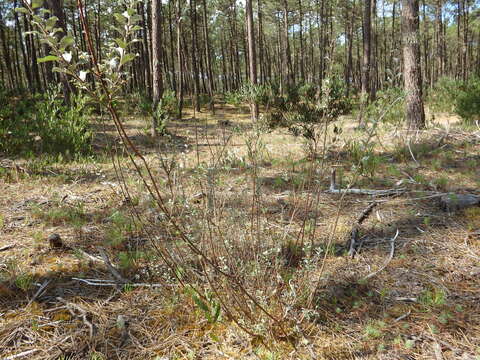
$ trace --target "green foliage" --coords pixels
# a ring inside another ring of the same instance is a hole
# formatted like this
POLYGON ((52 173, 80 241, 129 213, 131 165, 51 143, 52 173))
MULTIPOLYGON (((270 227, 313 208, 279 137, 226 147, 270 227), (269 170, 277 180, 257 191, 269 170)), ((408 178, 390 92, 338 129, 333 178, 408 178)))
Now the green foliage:
POLYGON ((87 216, 84 207, 82 203, 79 203, 73 206, 64 204, 58 204, 46 210, 36 207, 32 208, 32 214, 36 217, 46 222, 47 224, 57 226, 63 224, 67 224, 71 225, 75 227, 80 227, 87 222, 87 216))
POLYGON ((443 305, 446 303, 446 295, 444 291, 444 290, 438 288, 435 288, 424 291, 418 298, 419 303, 423 305, 425 308, 429 308, 436 307, 443 305))
POLYGON ((366 337, 373 338, 378 338, 382 337, 384 329, 385 329, 386 325, 383 321, 372 321, 365 327, 365 331, 364 333, 366 337))
POLYGON ((17 96, 0 89, 0 103, 5 104, 0 110, 0 151, 10 154, 34 155, 39 153, 54 154, 62 154, 69 158, 76 158, 80 155, 85 155, 91 153, 91 143, 93 134, 89 126, 89 117, 91 109, 87 102, 87 97, 80 95, 74 95, 69 106, 65 105, 59 97, 59 88, 52 88, 42 95, 37 95, 32 98, 24 96, 17 96))
POLYGON ((33 287, 34 279, 32 275, 27 273, 23 273, 23 274, 18 275, 15 280, 15 286, 25 292, 26 292, 33 287))
POLYGON ((350 157, 352 161, 353 165, 353 170, 363 176, 367 176, 373 178, 378 169, 379 166, 384 162, 384 158, 379 155, 375 154, 374 149, 374 144, 366 141, 350 140, 346 145, 346 152, 350 157))
POLYGON ((460 81, 449 78, 443 78, 438 81, 434 88, 430 93, 428 101, 432 110, 440 112, 449 112, 453 111, 461 117, 467 124, 472 123, 480 119, 480 78, 476 77, 470 79, 464 83, 460 81))
POLYGON ((404 103, 405 95, 402 89, 394 87, 392 87, 385 90, 377 92, 377 96, 375 100, 368 105, 364 111, 364 117, 367 123, 371 123, 379 121, 390 124, 397 125, 403 123, 405 118, 404 103))
POLYGON ((455 111, 466 123, 472 123, 476 121, 480 120, 480 78, 473 78, 462 86, 461 90, 456 98, 455 111))
POLYGON ((153 116, 155 116, 158 122, 157 132, 161 135, 166 135, 166 127, 168 123, 178 112, 178 104, 175 95, 174 91, 170 90, 165 90, 163 95, 158 104, 154 112, 153 116))
POLYGON ((192 299, 195 304, 202 312, 207 320, 212 324, 217 322, 220 320, 221 312, 221 304, 216 300, 214 295, 210 292, 206 292, 204 296, 200 296, 197 290, 190 286, 187 286, 185 289, 187 293, 192 299))
POLYGON ((446 77, 441 77, 437 82, 434 87, 429 93, 427 100, 429 107, 435 112, 450 112, 454 111, 457 97, 459 90, 461 86, 461 82, 457 80, 446 77))

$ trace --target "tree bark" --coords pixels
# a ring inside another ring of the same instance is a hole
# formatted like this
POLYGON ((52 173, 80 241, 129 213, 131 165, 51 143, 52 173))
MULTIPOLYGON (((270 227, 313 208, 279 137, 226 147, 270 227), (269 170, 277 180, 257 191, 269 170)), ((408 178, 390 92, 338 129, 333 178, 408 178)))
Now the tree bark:
MULTIPOLYGON (((257 86, 257 64, 256 60, 255 39, 255 34, 254 30, 253 17, 252 0, 246 0, 247 31, 249 60, 249 73, 250 81, 252 86, 257 86)), ((252 121, 257 121, 259 113, 258 105, 255 101, 251 101, 250 108, 251 106, 251 113, 252 121)))
POLYGON ((162 66, 161 60, 163 55, 162 52, 162 33, 161 10, 162 4, 161 0, 152 0, 152 57, 153 83, 153 108, 152 127, 151 132, 153 137, 158 136, 158 120, 156 113, 157 108, 163 94, 163 89, 162 66))
POLYGON ((404 80, 404 86, 406 94, 406 118, 409 129, 419 129, 425 127, 425 116, 422 95, 422 78, 420 60, 419 27, 419 4, 418 0, 402 0, 403 39, 404 80))

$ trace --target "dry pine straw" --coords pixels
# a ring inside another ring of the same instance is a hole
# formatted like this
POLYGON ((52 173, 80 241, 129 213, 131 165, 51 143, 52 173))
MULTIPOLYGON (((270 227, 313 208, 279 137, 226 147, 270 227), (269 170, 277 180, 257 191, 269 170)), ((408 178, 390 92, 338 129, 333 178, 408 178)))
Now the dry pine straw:
MULTIPOLYGON (((110 288, 93 288, 68 279, 80 273, 97 278, 109 278, 104 270, 78 260, 71 251, 51 251, 40 239, 54 231, 60 233, 69 245, 79 246, 91 253, 102 240, 102 223, 86 223, 89 231, 79 232, 67 224, 49 225, 32 216, 32 203, 40 204, 67 195, 84 203, 86 213, 108 214, 118 199, 118 190, 109 183, 115 181, 111 165, 101 164, 94 167, 71 165, 70 173, 86 174, 73 181, 55 181, 56 176, 34 176, 2 183, 0 202, 3 218, 3 232, 0 236, 0 247, 10 244, 17 246, 0 254, 2 270, 14 261, 18 273, 32 273, 39 283, 53 271, 55 280, 41 299, 28 304, 33 292, 24 293, 8 281, 0 286, 0 355, 6 357, 31 351, 26 357, 32 359, 54 359, 63 354, 82 359, 101 354, 106 358, 144 359, 162 355, 166 358, 237 359, 312 359, 430 359, 441 356, 446 359, 479 357, 480 335, 480 253, 479 238, 470 227, 478 225, 477 214, 462 213, 450 216, 437 210, 430 201, 409 202, 407 197, 401 197, 381 205, 366 223, 363 230, 370 240, 365 241, 359 254, 352 260, 345 256, 328 256, 323 283, 319 283, 317 309, 308 314, 297 308, 291 311, 290 323, 299 322, 291 329, 296 335, 296 350, 286 341, 269 342, 267 349, 258 339, 251 339, 227 319, 214 325, 208 323, 185 292, 138 288, 121 294, 110 288), (397 228, 400 232, 395 246, 395 256, 384 271, 365 284, 357 281, 382 265, 389 252, 388 240, 397 228), (126 317, 128 327, 122 328, 116 324, 119 315, 126 317), (55 297, 61 297, 78 308, 66 306, 55 297), (414 303, 400 300, 416 298, 414 303)), ((285 190, 265 186, 260 202, 266 209, 265 220, 272 229, 287 229, 295 237, 306 213, 308 194, 288 195, 279 201, 277 195, 285 190)), ((241 197, 251 189, 242 171, 224 175, 218 200, 224 207, 237 206, 237 211, 248 209, 248 200, 243 207, 229 199, 241 197)), ((368 205, 363 197, 347 197, 341 212, 334 242, 343 243, 356 216, 368 205)), ((338 204, 338 196, 324 194, 319 199, 320 211, 316 242, 327 243, 338 204)), ((179 126, 179 130, 192 145, 187 152, 186 166, 193 166, 196 161, 193 130, 179 126)), ((297 140, 283 134, 273 134, 269 148, 271 154, 281 154, 284 143, 297 140)), ((298 270, 297 281, 302 284, 317 277, 318 266, 298 270)), ((278 167, 272 166, 262 169, 262 176, 275 178, 289 169, 280 162, 278 167)), ((193 183, 187 183, 185 189, 190 196, 201 190, 193 183)), ((211 156, 205 147, 200 154, 202 159, 211 156)), ((241 144, 241 136, 235 134, 233 141, 241 144)), ((211 142, 222 135, 210 133, 211 142)))

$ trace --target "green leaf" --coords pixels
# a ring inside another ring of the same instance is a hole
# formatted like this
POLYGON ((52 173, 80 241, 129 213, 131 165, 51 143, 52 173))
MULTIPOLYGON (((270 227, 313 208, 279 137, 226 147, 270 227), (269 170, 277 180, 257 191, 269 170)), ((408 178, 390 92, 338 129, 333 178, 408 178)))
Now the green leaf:
POLYGON ((50 16, 46 21, 45 25, 47 30, 49 30, 53 29, 53 28, 57 22, 58 21, 58 17, 54 16, 50 16))
POLYGON ((15 12, 21 13, 28 14, 30 13, 28 9, 21 7, 17 8, 15 8, 15 12))
POLYGON ((196 295, 192 295, 192 298, 196 305, 203 311, 208 315, 210 310, 207 304, 201 299, 197 296, 196 295))
POLYGON ((60 42, 60 48, 64 49, 69 46, 73 45, 75 42, 74 36, 68 35, 62 38, 60 42))
POLYGON ((121 60, 120 65, 121 66, 133 60, 136 56, 137 55, 130 53, 128 53, 124 55, 121 60))
POLYGON ((41 7, 43 4, 43 0, 32 0, 31 3, 32 10, 33 9, 35 9, 41 7))
POLYGON ((123 25, 127 23, 127 19, 122 15, 117 13, 115 13, 113 14, 115 18, 119 23, 123 25))
POLYGON ((120 48, 125 49, 127 48, 128 44, 124 40, 120 38, 118 38, 114 39, 114 40, 120 48))
POLYGON ((58 57, 53 55, 49 55, 41 58, 38 58, 37 61, 38 64, 46 62, 54 61, 58 61, 61 59, 58 57))
POLYGON ((215 305, 213 318, 212 321, 213 323, 217 322, 220 316, 221 311, 221 307, 219 303, 216 303, 215 305))

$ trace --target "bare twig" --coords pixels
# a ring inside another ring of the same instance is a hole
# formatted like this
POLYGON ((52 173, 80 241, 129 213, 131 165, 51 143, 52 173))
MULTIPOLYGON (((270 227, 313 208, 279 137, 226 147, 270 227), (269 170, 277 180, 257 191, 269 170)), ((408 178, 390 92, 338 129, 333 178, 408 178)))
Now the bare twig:
POLYGON ((99 248, 100 254, 106 266, 112 275, 117 279, 119 283, 123 283, 124 284, 129 282, 125 279, 111 263, 106 252, 103 248, 99 248))
POLYGON ((87 318, 88 314, 87 310, 84 309, 80 306, 76 304, 67 301, 61 297, 57 297, 57 300, 63 303, 67 306, 67 308, 72 315, 73 316, 80 317, 85 325, 88 327, 89 331, 90 338, 93 338, 94 332, 94 325, 87 318), (77 315, 74 310, 75 310, 81 314, 77 315))
POLYGON ((43 294, 48 286, 51 282, 52 280, 50 279, 46 279, 34 295, 30 300, 27 305, 27 307, 33 303, 37 298, 43 294))
POLYGON ((395 241, 397 238, 399 234, 399 231, 398 228, 395 235, 390 241, 391 248, 389 256, 381 268, 374 272, 370 274, 363 278, 363 280, 367 280, 367 279, 371 278, 376 275, 387 267, 387 266, 393 258, 394 254, 395 246, 395 241))

